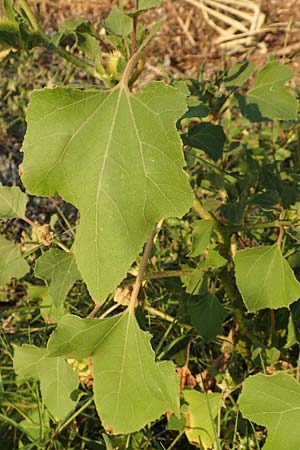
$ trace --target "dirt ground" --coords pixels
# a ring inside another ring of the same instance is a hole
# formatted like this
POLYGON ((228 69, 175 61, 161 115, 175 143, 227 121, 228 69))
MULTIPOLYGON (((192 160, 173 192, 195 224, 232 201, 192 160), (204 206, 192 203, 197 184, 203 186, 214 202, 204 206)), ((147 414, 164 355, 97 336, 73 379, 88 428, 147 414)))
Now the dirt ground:
MULTIPOLYGON (((216 1, 223 5, 253 14, 252 10, 246 7, 235 6, 242 3, 248 5, 250 0, 186 0, 164 0, 161 7, 143 14, 143 19, 150 28, 159 19, 163 19, 161 29, 148 48, 147 73, 148 78, 158 77, 165 69, 175 76, 190 75, 195 76, 201 64, 206 63, 207 72, 223 67, 225 60, 229 63, 245 57, 255 61, 260 65, 264 63, 270 54, 284 61, 293 56, 292 61, 297 73, 300 69, 300 0, 251 0, 252 4, 256 5, 261 14, 262 20, 260 26, 255 27, 252 36, 240 45, 234 40, 228 42, 225 47, 216 42, 220 36, 220 29, 229 29, 222 20, 204 12, 199 6, 202 2, 214 4, 212 8, 217 14, 222 12, 222 6, 216 9, 216 1)), ((49 31, 56 29, 58 24, 66 18, 86 17, 100 29, 102 21, 108 14, 113 5, 118 4, 117 0, 110 1, 106 0, 40 0, 31 2, 38 9, 44 24, 49 31)), ((246 21, 242 20, 231 12, 226 12, 227 17, 242 23, 248 29, 251 25, 246 21)), ((125 9, 131 10, 132 0, 124 0, 125 9)), ((235 33, 233 29, 231 36, 235 33)))

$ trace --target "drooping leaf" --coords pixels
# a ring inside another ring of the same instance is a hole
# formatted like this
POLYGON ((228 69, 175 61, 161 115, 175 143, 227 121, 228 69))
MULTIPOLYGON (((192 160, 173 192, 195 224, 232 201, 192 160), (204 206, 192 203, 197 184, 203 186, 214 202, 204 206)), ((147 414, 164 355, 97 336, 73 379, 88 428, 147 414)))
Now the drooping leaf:
POLYGON ((46 281, 49 287, 49 294, 56 308, 61 308, 69 291, 75 282, 81 278, 81 276, 77 268, 77 267, 73 253, 67 253, 54 247, 46 252, 40 257, 38 259, 35 266, 35 275, 40 278, 46 281))
POLYGON ((270 308, 275 309, 288 306, 300 297, 300 284, 297 280, 290 266, 283 256, 277 245, 272 246, 266 246, 246 249, 238 251, 235 258, 235 268, 237 285, 246 306, 250 312, 255 312, 264 308, 270 308))
POLYGON ((207 295, 199 299, 190 301, 188 307, 189 314, 193 325, 201 337, 202 336, 207 342, 213 339, 222 331, 222 324, 227 314, 226 310, 222 304, 216 296, 212 294, 213 295, 207 295))
POLYGON ((195 257, 201 255, 204 251, 209 246, 210 242, 211 234, 215 224, 215 221, 211 220, 198 220, 192 224, 193 233, 192 246, 192 251, 190 252, 190 256, 195 257))
POLYGON ((185 400, 188 404, 186 416, 186 425, 185 433, 190 443, 199 446, 200 444, 202 448, 212 448, 215 442, 215 436, 214 427, 216 430, 216 424, 214 423, 219 411, 221 399, 221 394, 217 393, 208 394, 199 392, 199 391, 186 389, 183 393, 185 400))
POLYGON ((59 357, 50 359, 47 355, 47 349, 25 344, 20 347, 16 346, 14 356, 14 369, 20 381, 24 381, 28 379, 37 379, 40 381, 42 397, 43 401, 50 412, 55 418, 60 420, 64 418, 69 411, 73 409, 76 403, 70 396, 73 391, 77 388, 79 382, 78 377, 64 359, 59 357))
POLYGON ((185 143, 191 146, 202 150, 206 153, 215 161, 216 161, 222 156, 224 145, 226 141, 226 137, 222 126, 212 124, 208 122, 202 122, 192 127, 184 138, 185 143))
POLYGON ((6 239, 0 234, 0 285, 4 285, 9 282, 13 278, 22 278, 30 269, 28 265, 22 256, 18 245, 6 239))
POLYGON ((182 170, 184 162, 180 140, 175 125, 176 121, 185 110, 185 97, 176 90, 159 82, 148 83, 139 93, 131 93, 122 85, 110 91, 93 90, 83 91, 69 88, 45 89, 33 93, 27 116, 28 127, 24 143, 23 181, 29 192, 38 195, 51 196, 57 193, 80 210, 80 220, 73 249, 78 267, 95 301, 100 303, 119 284, 131 264, 137 257, 150 232, 161 218, 171 216, 181 217, 191 205, 192 194, 186 174, 182 170))
POLYGON ((295 450, 299 450, 300 434, 299 424, 300 418, 300 386, 292 376, 284 372, 280 372, 274 375, 270 375, 258 374, 247 378, 243 385, 243 390, 240 396, 239 401, 241 411, 244 417, 258 424, 266 427, 268 432, 266 442, 262 450, 280 450, 284 449, 295 450))
POLYGON ((226 88, 234 88, 243 86, 250 77, 254 72, 256 67, 254 63, 247 60, 237 62, 237 63, 230 68, 224 81, 226 88))
POLYGON ((275 61, 271 61, 259 72, 252 88, 248 92, 244 99, 240 98, 240 102, 245 102, 245 104, 241 105, 243 114, 252 121, 258 121, 268 119, 293 120, 297 119, 298 104, 295 96, 283 85, 295 76, 292 67, 281 64, 275 61))
POLYGON ((94 391, 96 407, 105 429, 114 434, 122 434, 136 431, 153 420, 158 419, 167 409, 179 414, 179 379, 171 362, 154 362, 154 353, 150 344, 150 334, 140 330, 133 313, 128 311, 107 319, 84 319, 74 316, 65 316, 59 324, 57 329, 50 338, 48 345, 50 355, 69 357, 79 359, 91 355, 93 364, 94 378, 94 391))
POLYGON ((120 36, 124 38, 130 34, 132 30, 133 25, 132 18, 125 14, 118 6, 114 6, 110 12, 107 18, 104 23, 106 29, 107 29, 112 33, 116 35, 120 36))
POLYGON ((0 218, 6 219, 20 217, 25 216, 25 212, 26 204, 28 200, 26 194, 22 192, 19 188, 15 187, 8 187, 0 186, 0 218))

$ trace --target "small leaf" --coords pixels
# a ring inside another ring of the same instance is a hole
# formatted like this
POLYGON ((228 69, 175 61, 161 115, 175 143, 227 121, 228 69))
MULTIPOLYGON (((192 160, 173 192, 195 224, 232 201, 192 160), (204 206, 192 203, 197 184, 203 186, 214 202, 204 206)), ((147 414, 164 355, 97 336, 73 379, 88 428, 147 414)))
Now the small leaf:
POLYGON ((227 313, 223 305, 215 295, 208 295, 196 300, 192 300, 189 302, 188 309, 192 324, 199 334, 201 336, 207 341, 213 340, 222 330, 222 325, 227 313))
POLYGON ((84 319, 74 316, 65 316, 59 324, 57 329, 50 338, 48 345, 49 353, 55 356, 62 356, 79 359, 91 355, 93 364, 94 376, 94 392, 96 406, 104 427, 113 434, 125 434, 137 431, 150 422, 158 418, 169 409, 179 416, 179 379, 171 362, 155 362, 155 356, 150 344, 151 335, 139 329, 136 319, 130 311, 126 312, 107 319, 84 319))
POLYGON ((82 278, 77 268, 77 267, 73 253, 67 253, 61 250, 53 248, 44 253, 38 259, 35 266, 35 275, 40 278, 46 281, 49 287, 49 294, 56 308, 61 308, 69 291, 75 282, 82 278))
POLYGON ((211 234, 215 224, 215 221, 211 220, 198 220, 192 224, 193 233, 192 246, 192 250, 189 255, 190 256, 195 257, 201 255, 206 249, 210 243, 211 234))
POLYGON ((212 269, 217 269, 225 265, 227 261, 223 256, 221 256, 219 252, 213 248, 210 248, 207 253, 206 258, 198 263, 198 268, 203 270, 212 269))
POLYGON ((54 417, 60 420, 64 418, 74 407, 76 403, 70 397, 71 393, 77 388, 79 380, 75 373, 63 358, 49 358, 47 355, 47 349, 25 344, 20 347, 16 346, 14 356, 14 369, 20 380, 24 381, 28 379, 39 379, 41 386, 41 390, 43 401, 50 412, 54 417))
POLYGON ((237 63, 230 68, 224 81, 226 88, 234 88, 243 86, 250 77, 254 72, 256 67, 254 63, 247 60, 245 60, 237 63))
POLYGON ((84 19, 79 18, 77 19, 68 19, 64 21, 60 24, 57 32, 53 35, 52 40, 53 44, 57 46, 61 44, 63 40, 72 36, 77 40, 78 33, 90 33, 91 35, 95 33, 90 23, 84 19))
POLYGON ((53 300, 50 296, 48 286, 30 285, 27 288, 28 295, 30 299, 35 300, 40 300, 40 313, 44 320, 48 323, 57 323, 63 316, 66 312, 64 306, 58 308, 53 304, 53 300))
POLYGON ((186 416, 186 425, 185 433, 190 443, 199 446, 200 444, 202 448, 212 448, 215 443, 216 424, 214 422, 219 412, 221 400, 221 394, 215 393, 210 394, 204 393, 194 390, 186 390, 183 391, 184 399, 188 404, 186 416))
POLYGON ((138 0, 137 3, 137 12, 143 11, 146 10, 160 6, 160 5, 162 2, 162 0, 138 0))
POLYGON ((191 205, 193 196, 187 177, 183 170, 184 161, 181 142, 175 125, 186 109, 185 97, 175 89, 160 82, 151 82, 137 93, 131 93, 122 84, 110 91, 96 90, 83 91, 69 88, 44 89, 33 93, 27 115, 27 131, 23 146, 24 155, 22 179, 29 192, 36 195, 49 196, 59 194, 79 209, 80 215, 73 250, 78 268, 94 300, 99 304, 113 291, 125 276, 130 266, 137 257, 155 224, 164 217, 174 216, 181 217, 191 205))
POLYGON ((114 6, 108 16, 104 23, 105 28, 112 33, 118 36, 125 38, 131 33, 132 29, 132 19, 126 14, 118 7, 114 6))
POLYGON ((12 242, 7 240, 0 234, 0 285, 4 285, 9 282, 13 278, 22 278, 30 269, 28 265, 22 256, 18 245, 12 242))
POLYGON ((7 219, 11 218, 15 218, 25 216, 25 210, 28 199, 26 194, 21 191, 18 187, 8 187, 0 186, 0 218, 7 219))
POLYGON ((272 246, 266 246, 254 248, 250 248, 238 251, 235 258, 235 268, 237 285, 248 311, 255 312, 261 309, 266 308, 277 309, 283 307, 287 307, 294 301, 300 297, 300 284, 297 280, 291 268, 276 245, 272 246))
POLYGON ((297 120, 298 103, 295 96, 283 85, 295 76, 292 67, 272 61, 267 64, 258 74, 255 82, 252 88, 248 92, 244 99, 245 103, 242 107, 243 114, 252 121, 259 121, 268 119, 293 120, 297 120))
POLYGON ((198 295, 206 291, 207 284, 206 281, 207 281, 204 275, 204 271, 201 269, 194 269, 196 270, 192 270, 190 274, 182 276, 181 278, 182 282, 186 289, 186 292, 192 295, 198 295))
POLYGON ((243 391, 239 398, 240 409, 244 417, 258 424, 267 428, 268 434, 263 450, 280 450, 284 449, 293 450, 299 450, 300 434, 299 424, 300 398, 300 386, 292 376, 284 372, 280 372, 274 375, 270 375, 258 374, 247 378, 243 385, 243 391))
POLYGON ((226 137, 222 126, 213 124, 206 122, 202 122, 192 127, 184 138, 184 141, 186 144, 204 151, 206 153, 215 161, 222 157, 224 145, 226 141, 226 137))

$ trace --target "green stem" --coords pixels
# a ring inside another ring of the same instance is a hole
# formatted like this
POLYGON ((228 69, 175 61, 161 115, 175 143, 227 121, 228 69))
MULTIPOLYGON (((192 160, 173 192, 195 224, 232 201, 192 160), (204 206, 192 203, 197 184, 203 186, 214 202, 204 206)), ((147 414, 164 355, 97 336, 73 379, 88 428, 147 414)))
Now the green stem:
POLYGON ((41 27, 38 21, 29 4, 27 0, 18 0, 18 2, 22 10, 23 10, 29 21, 33 31, 39 33, 43 32, 42 31, 41 27))
POLYGON ((71 253, 71 250, 63 244, 60 240, 57 239, 53 239, 53 243, 57 245, 59 247, 64 251, 67 253, 71 253))
MULTIPOLYGON (((93 397, 87 401, 67 420, 56 429, 52 435, 49 443, 51 447, 53 440, 54 441, 56 439, 57 435, 61 433, 70 423, 72 423, 75 418, 79 415, 94 401, 93 397)), ((50 447, 46 447, 49 448, 51 448, 50 447)))
POLYGON ((155 316, 161 318, 166 321, 172 323, 177 323, 182 327, 186 329, 187 331, 191 331, 193 328, 191 325, 187 324, 179 323, 174 317, 169 315, 150 306, 146 305, 144 306, 143 306, 146 311, 155 316))
POLYGON ((195 270, 193 269, 189 270, 171 270, 158 272, 154 272, 147 274, 144 275, 143 280, 148 280, 166 278, 179 277, 191 275, 190 274, 195 270))
POLYGON ((280 228, 284 226, 291 226, 291 222, 289 221, 279 220, 275 220, 273 221, 269 221, 252 224, 238 225, 233 227, 234 231, 243 231, 256 229, 273 228, 280 228))
POLYGON ((94 65, 93 65, 81 58, 69 52, 62 47, 58 45, 58 46, 54 45, 50 38, 44 33, 40 31, 40 37, 43 43, 49 50, 53 51, 70 63, 93 76, 95 78, 100 80, 104 83, 106 87, 110 87, 108 80, 103 73, 100 74, 97 70, 94 65))

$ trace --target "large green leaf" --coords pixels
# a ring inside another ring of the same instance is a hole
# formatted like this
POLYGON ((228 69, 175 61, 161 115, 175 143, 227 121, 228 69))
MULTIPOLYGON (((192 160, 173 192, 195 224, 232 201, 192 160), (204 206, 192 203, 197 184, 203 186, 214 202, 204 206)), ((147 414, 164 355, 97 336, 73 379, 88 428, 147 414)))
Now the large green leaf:
POLYGON ((0 186, 0 218, 4 218, 4 219, 20 217, 25 216, 25 210, 28 199, 26 194, 22 192, 19 188, 15 187, 8 187, 0 186))
POLYGON ((235 258, 235 268, 237 285, 247 308, 252 313, 264 308, 270 308, 275 309, 288 306, 300 297, 300 284, 297 280, 290 266, 283 256, 277 245, 252 248, 238 251, 235 258))
POLYGON ((299 426, 300 420, 300 386, 292 376, 286 373, 281 372, 270 376, 262 374, 258 374, 250 377, 244 382, 242 394, 239 399, 240 407, 243 416, 257 424, 267 427, 268 435, 263 450, 281 450, 285 449, 292 450, 299 450, 300 434, 300 430, 299 426))
POLYGON ((201 448, 212 448, 217 439, 215 439, 216 433, 216 424, 214 423, 220 408, 221 398, 221 394, 217 393, 208 394, 199 392, 195 390, 190 390, 186 389, 183 393, 185 401, 188 403, 186 418, 186 427, 185 432, 188 439, 191 443, 199 446, 201 443, 201 448))
POLYGON ((57 329, 50 338, 48 345, 50 355, 69 357, 79 359, 91 355, 93 364, 94 376, 94 390, 96 406, 104 427, 113 434, 122 434, 136 431, 153 420, 157 419, 168 410, 174 411, 179 416, 179 379, 171 362, 155 362, 154 353, 150 344, 151 335, 139 329, 137 322, 133 313, 128 311, 107 319, 84 319, 74 316, 65 316, 59 324, 57 329))
POLYGON ((0 234, 0 285, 3 285, 9 282, 13 278, 21 278, 30 270, 28 265, 22 256, 18 245, 12 242, 7 240, 0 234))
POLYGON ((48 409, 53 416, 58 419, 63 419, 71 409, 75 406, 76 402, 70 398, 71 393, 77 388, 79 382, 78 377, 69 365, 65 361, 64 359, 59 357, 50 359, 47 355, 47 349, 25 344, 21 347, 15 347, 14 360, 14 369, 20 381, 31 379, 39 379, 41 386, 41 391, 43 400, 48 409))
POLYGON ((54 247, 43 254, 37 261, 35 268, 35 274, 38 278, 42 278, 46 281, 49 287, 49 294, 56 308, 61 308, 68 293, 75 281, 76 281, 82 278, 77 268, 74 256, 72 253, 67 253, 54 247))
POLYGON ((244 114, 252 121, 259 121, 265 119, 272 119, 293 120, 297 120, 298 103, 295 96, 283 85, 295 76, 292 67, 280 64, 273 60, 267 64, 259 73, 253 86, 248 92, 245 99, 246 103, 242 109, 244 114))
POLYGON ((185 111, 185 97, 175 89, 160 82, 152 82, 137 93, 131 93, 122 85, 110 91, 94 90, 81 91, 69 88, 46 89, 33 92, 27 116, 28 127, 24 143, 23 182, 30 193, 47 196, 58 194, 80 210, 80 220, 73 249, 78 267, 95 301, 100 303, 119 283, 125 275, 130 265, 137 257, 150 232, 161 218, 171 216, 182 216, 191 205, 192 195, 187 176, 182 169, 184 162, 180 139, 175 126, 176 121, 185 111))

